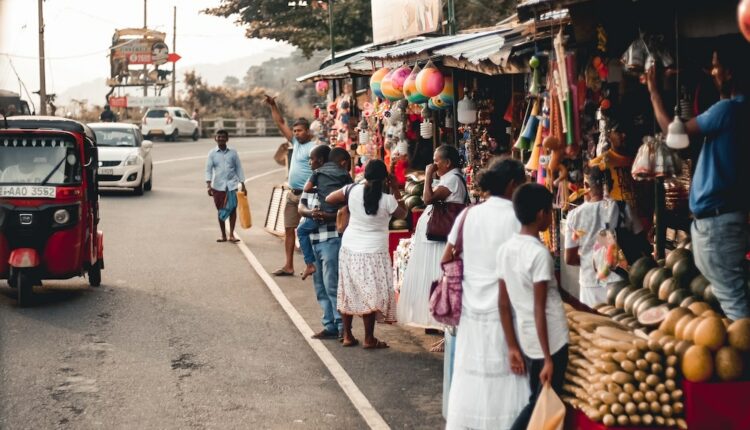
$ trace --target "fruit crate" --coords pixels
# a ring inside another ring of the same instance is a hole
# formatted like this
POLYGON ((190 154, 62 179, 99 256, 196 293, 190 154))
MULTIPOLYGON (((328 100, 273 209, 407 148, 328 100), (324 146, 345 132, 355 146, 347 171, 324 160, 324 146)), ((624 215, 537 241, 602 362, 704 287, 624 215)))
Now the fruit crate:
POLYGON ((750 429, 750 381, 706 383, 694 383, 683 379, 682 386, 685 396, 685 416, 690 430, 712 430, 716 429, 727 430, 743 430, 750 429))

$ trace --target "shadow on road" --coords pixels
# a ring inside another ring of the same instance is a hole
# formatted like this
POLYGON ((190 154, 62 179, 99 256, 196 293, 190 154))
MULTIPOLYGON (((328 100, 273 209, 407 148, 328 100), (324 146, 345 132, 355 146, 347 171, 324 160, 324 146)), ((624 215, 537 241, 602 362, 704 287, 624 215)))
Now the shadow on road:
MULTIPOLYGON (((54 307, 58 305, 64 305, 78 300, 94 290, 83 284, 80 286, 67 286, 63 287, 59 286, 52 287, 42 286, 35 286, 31 307, 32 308, 54 307)), ((15 305, 16 299, 16 290, 7 286, 0 289, 0 294, 9 300, 7 301, 15 305)))

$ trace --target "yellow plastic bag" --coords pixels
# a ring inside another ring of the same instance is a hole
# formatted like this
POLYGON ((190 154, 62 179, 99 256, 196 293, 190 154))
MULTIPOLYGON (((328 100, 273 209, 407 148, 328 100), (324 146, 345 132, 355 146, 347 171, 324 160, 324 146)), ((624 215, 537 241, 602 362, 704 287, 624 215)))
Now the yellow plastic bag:
POLYGON ((566 410, 563 403, 548 383, 544 385, 538 398, 528 425, 526 430, 563 430, 566 410))
POLYGON ((252 224, 252 220, 251 213, 246 193, 241 190, 237 190, 237 209, 241 227, 245 229, 251 228, 252 224))

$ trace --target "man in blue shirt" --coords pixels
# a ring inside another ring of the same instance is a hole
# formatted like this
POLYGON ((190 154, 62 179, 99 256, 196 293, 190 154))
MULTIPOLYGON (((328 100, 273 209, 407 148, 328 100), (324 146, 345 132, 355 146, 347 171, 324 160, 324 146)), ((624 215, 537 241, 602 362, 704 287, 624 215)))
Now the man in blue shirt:
MULTIPOLYGON (((704 142, 700 152, 690 190, 689 203, 694 219, 691 229, 692 248, 696 265, 701 272, 713 285, 713 290, 725 314, 733 320, 750 316, 748 296, 745 285, 743 260, 748 247, 748 219, 750 170, 747 166, 750 144, 750 109, 745 94, 749 70, 746 49, 742 44, 723 43, 713 53, 711 73, 722 98, 707 110, 684 124, 690 137, 705 137, 704 142)), ((656 118, 665 134, 671 120, 663 106, 659 93, 654 69, 648 71, 648 85, 656 118)))
POLYGON ((213 197, 216 208, 219 212, 219 224, 221 232, 221 238, 216 242, 227 242, 227 237, 225 227, 225 222, 227 214, 230 222, 230 228, 229 241, 233 243, 239 242, 234 235, 234 231, 236 220, 236 207, 237 203, 236 192, 239 186, 246 192, 244 183, 245 177, 237 151, 227 147, 228 135, 227 130, 219 129, 214 136, 218 146, 209 151, 206 164, 205 175, 208 195, 213 197))
POLYGON ((293 150, 289 163, 288 185, 289 189, 284 210, 285 246, 286 261, 283 267, 272 273, 276 276, 294 276, 293 258, 295 245, 295 231, 300 221, 298 210, 299 201, 305 184, 312 174, 312 170, 309 164, 310 153, 316 144, 312 139, 309 121, 303 118, 297 119, 293 124, 291 130, 287 125, 274 98, 266 95, 265 102, 270 106, 273 119, 282 134, 292 145, 293 150))

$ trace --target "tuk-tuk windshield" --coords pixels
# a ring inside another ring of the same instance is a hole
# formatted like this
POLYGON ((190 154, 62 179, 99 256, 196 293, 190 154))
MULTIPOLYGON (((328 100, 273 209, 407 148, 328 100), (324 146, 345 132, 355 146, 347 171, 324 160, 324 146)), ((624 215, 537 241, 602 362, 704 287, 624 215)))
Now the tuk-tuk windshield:
POLYGON ((58 136, 48 137, 0 137, 0 184, 40 184, 59 185, 76 184, 81 182, 81 166, 74 141, 62 138, 58 136))
POLYGON ((134 130, 130 129, 102 128, 95 128, 94 131, 96 135, 97 146, 102 147, 106 146, 129 147, 133 147, 137 146, 137 141, 134 130))

